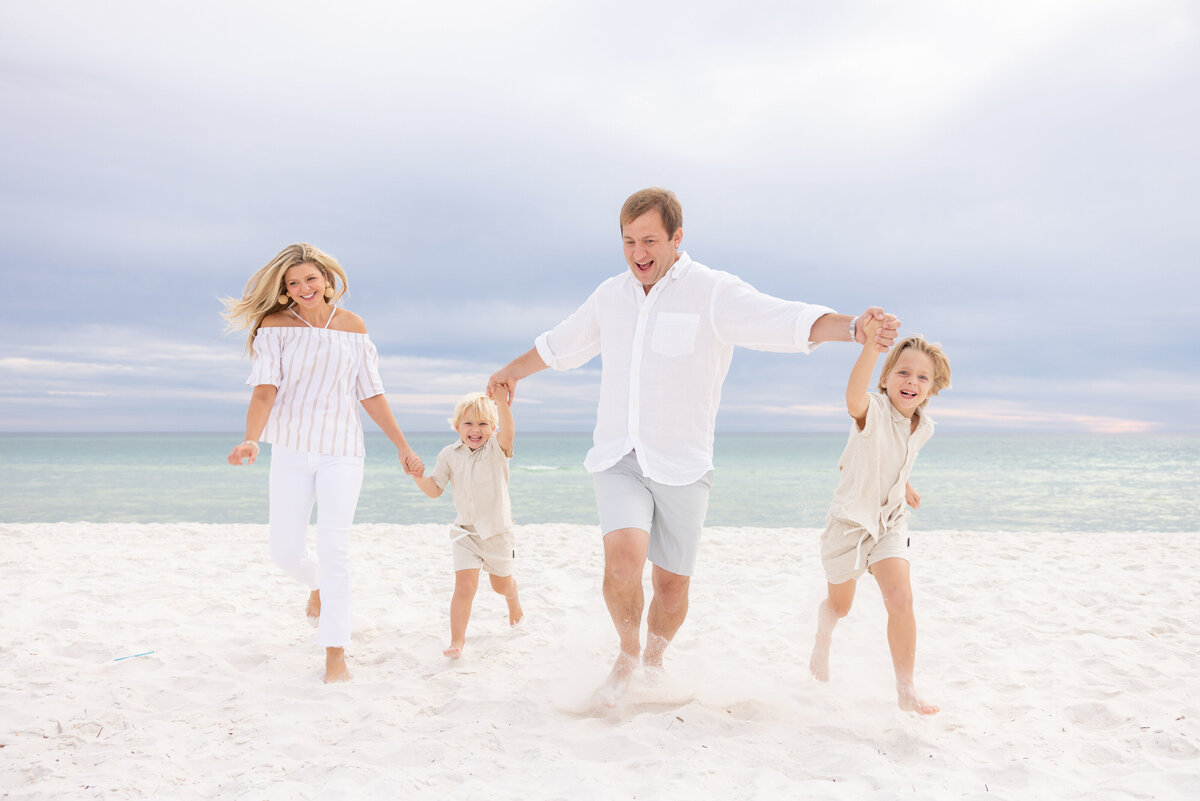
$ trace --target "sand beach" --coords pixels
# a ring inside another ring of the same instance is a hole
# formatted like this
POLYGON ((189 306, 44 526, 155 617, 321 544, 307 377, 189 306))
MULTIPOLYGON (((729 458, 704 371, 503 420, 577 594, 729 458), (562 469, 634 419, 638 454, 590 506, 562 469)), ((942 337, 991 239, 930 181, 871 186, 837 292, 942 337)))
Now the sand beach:
POLYGON ((806 668, 823 584, 814 529, 706 528, 687 621, 668 654, 667 678, 657 683, 640 678, 617 709, 598 708, 591 698, 616 653, 616 642, 600 593, 601 560, 597 529, 578 525, 519 525, 517 557, 526 621, 510 630, 502 598, 480 588, 462 660, 444 659, 452 578, 445 529, 440 525, 358 525, 354 534, 355 619, 349 684, 322 685, 322 655, 303 616, 304 590, 267 562, 265 525, 57 523, 0 526, 0 795, 16 799, 988 799, 1185 799, 1200 793, 1200 593, 1197 533, 1063 534, 923 531, 915 535, 913 577, 919 625, 918 688, 943 711, 926 719, 897 709, 884 633, 885 614, 872 580, 862 583, 853 613, 836 631, 829 684, 813 681, 806 668))

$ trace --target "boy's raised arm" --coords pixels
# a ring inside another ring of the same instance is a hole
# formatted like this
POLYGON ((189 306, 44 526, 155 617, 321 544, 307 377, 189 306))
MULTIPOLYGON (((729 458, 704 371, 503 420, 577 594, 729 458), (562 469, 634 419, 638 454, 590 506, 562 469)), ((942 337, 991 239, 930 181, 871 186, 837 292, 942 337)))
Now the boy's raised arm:
POLYGON ((502 383, 495 386, 498 391, 494 393, 493 398, 496 404, 499 418, 499 429, 497 433, 498 443, 505 455, 511 458, 512 454, 515 434, 515 424, 509 400, 512 394, 509 385, 502 383))
POLYGON ((851 370, 846 389, 846 404, 848 413, 856 422, 861 431, 864 426, 869 403, 868 398, 870 383, 879 354, 875 346, 875 333, 880 324, 879 320, 872 318, 867 321, 865 327, 865 343, 859 356, 851 370))

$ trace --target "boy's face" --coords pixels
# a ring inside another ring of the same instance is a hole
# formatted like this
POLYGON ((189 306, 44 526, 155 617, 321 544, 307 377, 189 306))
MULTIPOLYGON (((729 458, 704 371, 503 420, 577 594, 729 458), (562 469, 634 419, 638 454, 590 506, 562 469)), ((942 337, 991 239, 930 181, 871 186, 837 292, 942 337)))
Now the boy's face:
POLYGON ((926 354, 914 348, 907 348, 899 357, 890 372, 880 380, 893 406, 905 416, 910 418, 928 397, 933 384, 934 366, 932 359, 926 354))
POLYGON ((464 414, 456 428, 462 441, 467 444, 472 451, 484 445, 493 434, 494 428, 491 422, 486 419, 480 419, 468 414, 464 414))
POLYGON ((634 276, 643 286, 646 292, 668 271, 678 258, 677 249, 682 239, 682 227, 671 236, 666 232, 662 217, 657 209, 651 209, 623 226, 622 233, 626 261, 634 276))

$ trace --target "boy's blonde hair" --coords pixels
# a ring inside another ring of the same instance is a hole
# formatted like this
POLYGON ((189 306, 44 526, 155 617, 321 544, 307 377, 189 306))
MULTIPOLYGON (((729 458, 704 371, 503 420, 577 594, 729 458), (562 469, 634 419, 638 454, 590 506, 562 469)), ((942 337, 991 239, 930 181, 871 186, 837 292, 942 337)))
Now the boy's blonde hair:
POLYGON ((908 337, 896 344, 887 355, 880 372, 878 390, 885 391, 882 381, 893 368, 903 352, 908 349, 914 349, 927 355, 933 363, 934 373, 929 395, 919 408, 923 408, 933 396, 937 395, 940 390, 950 387, 951 371, 948 359, 941 348, 940 343, 929 343, 920 335, 908 337))
POLYGON ((451 424, 452 428, 456 430, 464 417, 470 414, 478 418, 487 420, 495 429, 498 425, 498 412, 495 402, 481 392, 475 392, 464 396, 456 405, 453 417, 448 420, 451 424))
POLYGON ((260 269, 248 280, 242 298, 221 298, 225 308, 223 315, 229 324, 228 331, 250 328, 246 350, 252 353, 254 337, 266 316, 286 308, 287 304, 280 305, 278 297, 286 294, 283 275, 292 267, 310 262, 321 271, 333 292, 332 297, 326 299, 330 305, 335 305, 348 289, 347 275, 334 257, 307 243, 297 243, 284 248, 266 265, 260 269))

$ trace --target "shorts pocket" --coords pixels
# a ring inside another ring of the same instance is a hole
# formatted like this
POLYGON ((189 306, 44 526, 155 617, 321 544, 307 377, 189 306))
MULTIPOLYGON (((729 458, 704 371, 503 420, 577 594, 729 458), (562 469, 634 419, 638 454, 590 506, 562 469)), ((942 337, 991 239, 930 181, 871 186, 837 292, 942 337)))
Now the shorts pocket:
POLYGON ((690 354, 694 351, 699 321, 699 314, 659 312, 656 317, 655 326, 651 344, 653 352, 667 356, 678 356, 690 354))

